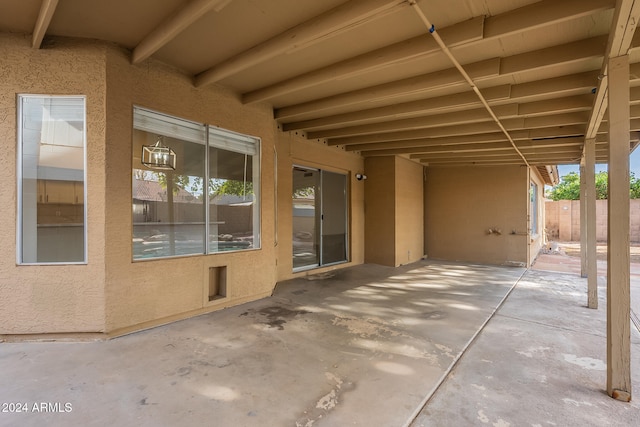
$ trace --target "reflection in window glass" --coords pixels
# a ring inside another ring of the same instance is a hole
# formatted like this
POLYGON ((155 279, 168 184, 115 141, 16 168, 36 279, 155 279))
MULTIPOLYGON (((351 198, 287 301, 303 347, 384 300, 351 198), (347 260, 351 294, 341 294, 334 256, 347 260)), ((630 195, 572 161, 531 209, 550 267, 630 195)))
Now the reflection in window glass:
POLYGON ((538 232, 538 220, 537 185, 531 181, 530 186, 530 208, 531 234, 536 235, 538 232))
POLYGON ((177 165, 174 171, 161 170, 157 171, 145 168, 141 165, 139 156, 143 145, 149 146, 156 143, 159 135, 149 132, 134 130, 133 199, 133 241, 134 259, 206 253, 204 240, 205 230, 204 220, 205 216, 202 185, 204 178, 204 156, 205 146, 166 136, 162 139, 163 143, 177 153, 177 165))
POLYGON ((259 230, 259 219, 256 194, 259 187, 257 183, 257 175, 253 172, 258 170, 257 146, 252 138, 211 128, 209 135, 209 252, 215 252, 248 249, 260 246, 258 230, 259 230))
POLYGON ((54 97, 23 95, 19 97, 19 197, 19 240, 18 263, 82 263, 86 261, 85 193, 84 189, 85 175, 85 97, 54 97))
POLYGON ((255 138, 215 128, 208 129, 203 125, 135 107, 134 113, 133 154, 133 259, 141 259, 250 249, 259 247, 259 220, 257 198, 259 161, 259 141, 255 138), (156 144, 158 140, 176 154, 176 170, 159 170, 142 165, 142 149, 156 144))

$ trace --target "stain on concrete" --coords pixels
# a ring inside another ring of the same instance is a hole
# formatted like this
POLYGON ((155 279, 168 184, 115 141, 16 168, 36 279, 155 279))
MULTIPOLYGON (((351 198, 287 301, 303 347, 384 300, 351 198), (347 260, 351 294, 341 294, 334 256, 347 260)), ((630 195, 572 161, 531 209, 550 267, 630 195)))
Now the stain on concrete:
POLYGON ((542 357, 543 355, 542 353, 548 352, 551 349, 548 347, 544 347, 540 346, 538 347, 531 347, 526 350, 522 351, 516 351, 516 354, 517 353, 524 356, 528 358, 538 357, 542 357))
POLYGON ((260 321, 260 323, 267 325, 271 328, 274 328, 280 330, 284 330, 284 325, 289 321, 293 319, 297 316, 312 313, 305 310, 293 310, 280 306, 271 306, 256 310, 248 310, 240 314, 239 317, 246 316, 254 317, 257 315, 264 317, 267 321, 260 321))
POLYGON ((180 376, 186 376, 190 374, 192 369, 190 368, 192 367, 182 367, 177 370, 177 374, 180 376))
POLYGON ((158 404, 156 403, 151 403, 147 402, 148 398, 149 397, 146 397, 142 399, 137 403, 141 406, 156 405, 158 404))
POLYGON ((426 319, 433 320, 441 320, 447 317, 447 313, 446 313, 442 311, 429 311, 421 313, 421 317, 426 319))
POLYGON ((353 334, 363 338, 390 336, 398 336, 403 335, 401 332, 389 327, 387 323, 379 319, 369 318, 356 318, 335 316, 332 321, 333 326, 338 326, 345 327, 351 335, 353 334))
POLYGON ((569 363, 579 366, 587 370, 597 370, 602 371, 606 370, 606 363, 601 360, 587 357, 578 357, 575 355, 567 354, 563 354, 564 360, 569 363))

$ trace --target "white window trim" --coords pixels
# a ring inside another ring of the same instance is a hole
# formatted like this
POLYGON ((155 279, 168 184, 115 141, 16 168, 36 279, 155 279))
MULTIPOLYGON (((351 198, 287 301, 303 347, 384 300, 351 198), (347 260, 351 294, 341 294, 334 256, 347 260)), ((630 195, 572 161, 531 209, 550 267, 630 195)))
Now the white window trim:
POLYGON ((87 130, 86 99, 86 95, 58 95, 18 94, 16 99, 17 105, 17 157, 16 161, 17 171, 16 175, 17 179, 17 191, 16 252, 16 265, 84 265, 88 264, 88 241, 87 200, 87 130), (84 152, 83 165, 83 220, 84 224, 83 239, 84 252, 83 255, 84 261, 41 262, 23 262, 22 258, 23 248, 23 167, 23 107, 22 99, 35 98, 39 99, 48 98, 82 99, 83 103, 83 148, 84 152))

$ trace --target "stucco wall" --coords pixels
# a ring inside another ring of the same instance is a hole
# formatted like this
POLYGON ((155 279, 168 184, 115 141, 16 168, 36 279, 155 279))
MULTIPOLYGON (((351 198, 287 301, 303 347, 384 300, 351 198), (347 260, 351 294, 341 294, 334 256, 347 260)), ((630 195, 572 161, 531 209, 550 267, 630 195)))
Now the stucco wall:
POLYGON ((366 262, 395 266, 396 260, 395 252, 396 232, 395 217, 396 213, 395 156, 384 156, 382 157, 368 157, 365 162, 367 178, 364 184, 365 188, 366 212, 365 236, 366 246, 365 253, 366 262))
POLYGON ((0 187, 5 206, 0 232, 6 256, 0 258, 0 334, 22 334, 104 332, 115 335, 264 297, 270 295, 277 281, 293 277, 291 240, 292 224, 291 176, 293 164, 298 164, 343 173, 349 177, 349 262, 337 267, 363 263, 364 257, 364 183, 355 180, 355 173, 363 171, 363 159, 356 154, 293 134, 281 132, 274 121, 271 108, 268 104, 243 105, 237 95, 221 87, 194 88, 191 79, 179 71, 152 59, 136 66, 130 64, 130 53, 108 43, 54 39, 42 50, 30 49, 30 37, 1 35, 0 47, 4 55, 0 71, 0 132, 7 155, 0 173, 6 185, 0 187), (135 105, 261 138, 261 248, 255 250, 132 262, 132 185, 131 166, 132 144, 132 110, 135 105), (87 192, 88 193, 88 265, 16 266, 16 97, 16 93, 85 95, 87 99, 88 165, 87 192), (209 301, 210 267, 226 266, 226 297, 209 301), (276 191, 275 158, 278 150, 278 191, 276 191), (282 214, 276 223, 276 208, 282 214))
POLYGON ((425 243, 426 253, 430 258, 494 264, 527 264, 528 256, 527 249, 528 227, 527 223, 529 183, 526 167, 510 166, 508 167, 428 167, 426 172, 425 195, 425 243), (489 233, 489 229, 498 229, 500 233, 489 233))
POLYGON ((365 162, 366 174, 368 178, 365 182, 366 218, 366 262, 395 266, 414 262, 422 258, 424 245, 423 200, 423 167, 418 163, 396 156, 368 157, 365 162))
POLYGON ((21 334, 99 332, 104 330, 104 296, 105 196, 104 181, 105 135, 104 123, 105 111, 105 64, 106 50, 103 45, 90 42, 79 43, 68 39, 51 40, 40 51, 30 48, 31 38, 27 36, 0 34, 0 51, 2 55, 0 62, 0 139, 4 152, 0 169, 0 199, 3 205, 0 231, 0 334, 21 334), (17 164, 16 119, 17 94, 68 95, 86 95, 87 133, 87 157, 88 263, 84 265, 16 265, 17 164))
POLYGON ((422 165, 404 158, 396 157, 395 203, 396 207, 395 265, 402 265, 417 261, 424 256, 424 237, 423 220, 424 210, 423 189, 424 177, 422 165))
POLYGON ((143 326, 149 322, 157 323, 216 309, 269 295, 276 283, 274 220, 273 151, 276 130, 273 123, 271 109, 265 104, 246 106, 233 94, 219 87, 194 88, 191 79, 178 71, 153 60, 149 60, 138 66, 131 66, 128 52, 111 47, 107 53, 107 123, 106 127, 107 157, 106 179, 107 193, 106 221, 107 249, 105 255, 106 271, 106 327, 108 331, 122 331, 143 326), (248 251, 132 262, 131 235, 132 224, 131 201, 132 111, 134 104, 197 122, 201 122, 261 138, 261 249, 248 251), (226 298, 209 301, 209 268, 226 266, 226 298))

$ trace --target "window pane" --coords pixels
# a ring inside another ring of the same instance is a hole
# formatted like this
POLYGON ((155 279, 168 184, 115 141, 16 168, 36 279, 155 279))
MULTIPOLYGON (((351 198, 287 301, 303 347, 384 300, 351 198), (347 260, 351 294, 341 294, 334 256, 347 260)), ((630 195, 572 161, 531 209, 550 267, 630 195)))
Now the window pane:
POLYGON ((320 207, 320 194, 318 190, 320 186, 320 171, 298 167, 293 167, 293 186, 292 202, 293 208, 292 217, 293 269, 317 266, 320 264, 319 243, 320 218, 318 214, 320 207))
POLYGON ((347 261, 347 176, 342 174, 322 171, 321 185, 322 195, 322 248, 321 261, 323 265, 333 263, 347 261))
MULTIPOLYGON (((161 126, 157 126, 158 132, 147 130, 133 129, 133 202, 133 259, 139 259, 205 253, 205 214, 203 192, 205 161, 205 142, 193 143, 167 134, 161 126), (154 170, 141 165, 141 155, 143 146, 152 146, 160 140, 166 146, 172 149, 176 154, 176 170, 154 170)), ((204 126, 199 133, 204 136, 204 126)), ((134 122, 139 118, 135 113, 134 122)), ((192 127, 190 122, 184 122, 192 127)))
POLYGON ((132 169, 133 173, 133 259, 142 259, 260 248, 259 181, 259 139, 177 118, 135 107, 134 119, 132 169))
POLYGON ((19 263, 64 263, 85 262, 85 202, 84 191, 85 169, 85 102, 83 97, 61 97, 19 96, 20 122, 19 130, 20 134, 20 226, 21 246, 19 263))
POLYGON ((259 189, 259 159, 257 155, 258 145, 257 140, 249 137, 239 136, 233 133, 224 133, 218 129, 211 129, 209 137, 209 252, 216 252, 260 248, 259 235, 259 210, 257 193, 259 189))

